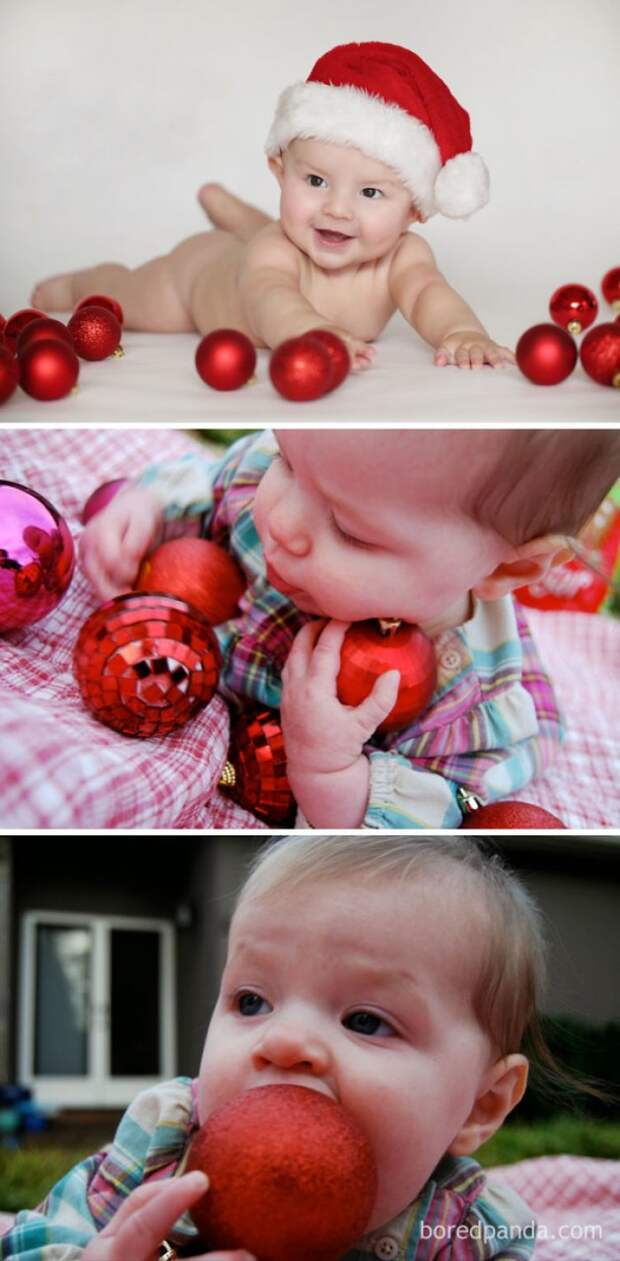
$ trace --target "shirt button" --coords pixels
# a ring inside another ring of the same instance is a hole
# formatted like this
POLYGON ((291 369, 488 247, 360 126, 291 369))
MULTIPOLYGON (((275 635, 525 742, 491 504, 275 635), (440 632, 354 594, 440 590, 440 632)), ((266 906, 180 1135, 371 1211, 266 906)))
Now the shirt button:
POLYGON ((460 666, 461 662, 459 653, 454 650, 448 650, 441 655, 440 663, 443 668, 447 670, 455 670, 460 666))
POLYGON ((400 1250, 399 1246, 396 1240, 389 1236, 384 1236, 378 1240, 374 1248, 375 1256, 382 1261, 392 1261, 399 1256, 400 1250))

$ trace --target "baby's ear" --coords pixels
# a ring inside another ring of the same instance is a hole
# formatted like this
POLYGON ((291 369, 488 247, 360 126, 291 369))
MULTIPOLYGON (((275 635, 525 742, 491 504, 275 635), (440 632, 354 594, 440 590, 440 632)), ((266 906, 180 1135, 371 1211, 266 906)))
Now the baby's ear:
POLYGON ((529 1063, 524 1055, 514 1053, 505 1057, 495 1063, 483 1082, 482 1088, 466 1121, 448 1149, 451 1155, 465 1155, 473 1153, 499 1129, 509 1112, 519 1103, 526 1089, 529 1063))
POLYGON ((281 187, 283 178, 283 161, 282 154, 268 156, 268 167, 274 175, 281 187))
POLYGON ((573 553, 564 537, 556 535, 546 535, 513 548, 509 557, 498 565, 492 573, 482 580, 473 588, 474 594, 483 600, 493 600, 509 593, 517 588, 540 580, 554 566, 565 563, 572 557, 573 553))

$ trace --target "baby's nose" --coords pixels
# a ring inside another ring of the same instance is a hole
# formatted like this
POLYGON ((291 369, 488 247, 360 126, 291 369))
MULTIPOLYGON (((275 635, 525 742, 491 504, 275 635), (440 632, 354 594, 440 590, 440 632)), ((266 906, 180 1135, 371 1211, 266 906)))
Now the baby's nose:
POLYGON ((321 1075, 327 1071, 329 1064, 329 1056, 325 1044, 308 1029, 300 1025, 273 1021, 263 1033, 256 1046, 253 1057, 254 1065, 257 1069, 272 1067, 288 1071, 295 1070, 321 1075))
POLYGON ((344 218, 348 220, 352 219, 352 213, 351 204, 349 196, 345 191, 334 188, 329 188, 325 204, 325 211, 334 218, 344 218))
POLYGON ((306 556, 310 552, 312 541, 310 531, 298 519, 285 509, 275 507, 270 514, 268 521, 268 529, 275 543, 294 555, 300 557, 306 556))

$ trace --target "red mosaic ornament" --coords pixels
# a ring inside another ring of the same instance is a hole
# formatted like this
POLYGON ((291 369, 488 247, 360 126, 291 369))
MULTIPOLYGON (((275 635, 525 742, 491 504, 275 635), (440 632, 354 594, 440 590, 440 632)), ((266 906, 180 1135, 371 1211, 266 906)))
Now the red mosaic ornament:
POLYGON ((56 608, 69 587, 75 567, 75 553, 71 533, 64 519, 46 498, 27 487, 14 482, 0 481, 0 632, 18 629, 35 623, 56 608))
POLYGON ((356 707, 368 696, 378 677, 390 669, 400 670, 401 678, 397 700, 393 708, 378 728, 378 732, 389 732, 405 728, 427 707, 437 684, 437 668, 433 642, 416 626, 405 623, 372 620, 352 623, 345 635, 341 652, 341 665, 337 680, 337 694, 342 703, 356 707))
POLYGON ((289 401, 301 402, 314 400, 322 396, 332 388, 332 362, 329 351, 315 338, 306 336, 285 340, 272 353, 269 366, 271 380, 276 390, 289 401))
POLYGON ((121 355, 120 345, 122 327, 114 314, 105 307, 82 307, 71 316, 67 326, 75 350, 81 358, 91 361, 100 361, 117 352, 121 355))
POLYGON ((164 542, 143 561, 134 585, 138 591, 162 591, 185 600, 201 613, 211 625, 218 625, 233 617, 238 608, 238 603, 247 585, 245 577, 232 557, 221 547, 210 540, 185 537, 164 542))
POLYGON ((198 374, 210 387, 222 391, 227 391, 239 388, 246 384, 254 374, 256 363, 256 350, 249 338, 240 331, 232 329, 218 329, 203 337, 196 350, 195 363, 198 374))
POLYGON ((591 378, 602 385, 620 388, 620 327, 616 322, 600 323, 588 333, 582 342, 580 354, 582 366, 591 378))
POLYGON ((377 1192, 377 1173, 372 1148, 357 1121, 340 1104, 322 1092, 300 1085, 274 1084, 254 1087, 217 1106, 191 1142, 186 1170, 200 1169, 209 1176, 209 1192, 190 1209, 204 1248, 210 1251, 244 1248, 263 1261, 337 1261, 350 1251, 368 1227, 377 1192))
POLYGON ((249 713, 243 711, 232 724, 229 758, 224 768, 220 784, 224 792, 240 805, 270 824, 286 824, 294 822, 295 801, 287 779, 284 740, 279 714, 271 709, 249 713))
POLYGON ((100 722, 125 735, 144 738, 164 735, 185 723, 211 700, 218 682, 221 657, 216 638, 208 624, 184 601, 163 595, 128 593, 106 602, 87 619, 79 633, 74 652, 74 670, 84 704, 100 722))
POLYGON ((16 345, 16 352, 18 356, 22 355, 28 345, 36 341, 43 341, 56 338, 72 346, 71 336, 65 324, 58 320, 50 317, 42 317, 30 321, 19 334, 16 345))
POLYGON ((584 285, 572 283, 561 286, 552 295, 549 305, 549 312, 553 321, 573 335, 578 335, 593 323, 598 313, 598 301, 594 293, 584 285))
POLYGON ((29 345, 20 356, 20 385, 32 397, 40 401, 52 401, 65 397, 75 387, 79 374, 79 361, 71 346, 57 338, 50 338, 46 340, 36 341, 29 345))
POLYGON ((84 298, 77 303, 74 309, 74 313, 85 307, 100 307, 111 311, 122 327, 124 322, 124 314, 120 303, 115 299, 105 295, 93 294, 84 298))
POLYGON ((0 405, 7 401, 13 394, 19 382, 19 364, 16 358, 7 347, 0 345, 0 405))
POLYGON ((25 308, 16 312, 7 319, 3 331, 4 343, 11 351, 15 351, 18 337, 27 324, 36 319, 43 318, 47 318, 46 313, 38 309, 32 308, 25 308))
POLYGON ((518 801, 505 800, 480 807, 465 815, 460 828, 468 830, 552 830, 565 829, 565 824, 553 814, 536 805, 518 801))
POLYGON ((345 343, 338 335, 327 329, 314 329, 304 336, 319 342, 328 353, 331 365, 331 376, 328 390, 332 391, 340 385, 349 373, 351 366, 351 362, 349 352, 345 343))
POLYGON ((521 372, 534 384, 547 386, 557 384, 570 375, 574 368, 577 360, 577 350, 574 340, 567 331, 553 324, 541 323, 530 328, 523 333, 516 346, 516 359, 521 372))
POLYGON ((601 283, 601 287, 604 298, 611 305, 614 310, 620 310, 620 267, 616 267, 609 270, 604 276, 601 283))
POLYGON ((128 478, 119 478, 110 480, 102 484, 93 491, 86 501, 82 510, 81 521, 85 525, 112 500, 121 488, 127 484, 128 478))

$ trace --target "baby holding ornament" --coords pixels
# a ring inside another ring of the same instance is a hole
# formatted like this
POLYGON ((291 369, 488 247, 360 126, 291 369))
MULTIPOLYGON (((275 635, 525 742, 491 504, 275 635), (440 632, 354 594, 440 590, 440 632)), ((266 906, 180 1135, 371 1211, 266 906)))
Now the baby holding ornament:
POLYGON ((45 280, 35 288, 32 300, 37 308, 65 311, 93 292, 109 294, 121 303, 127 328, 163 332, 232 328, 242 331, 259 347, 272 347, 317 328, 331 329, 346 342, 354 371, 371 366, 374 342, 396 309, 435 350, 435 364, 471 368, 515 362, 511 351, 494 343, 470 308, 440 274, 428 244, 409 228, 436 213, 462 219, 483 206, 488 198, 488 172, 480 156, 472 152, 469 117, 440 78, 415 53, 396 45, 371 42, 336 47, 319 59, 306 82, 291 86, 281 94, 266 146, 269 165, 280 186, 280 219, 275 221, 214 183, 204 186, 199 197, 215 229, 188 238, 169 253, 132 271, 119 264, 107 264, 45 280))
POLYGON ((131 588, 143 559, 165 538, 199 533, 224 547, 238 563, 248 583, 235 616, 215 629, 224 658, 219 688, 228 701, 280 709, 289 781, 303 820, 318 828, 458 828, 469 793, 484 803, 510 796, 549 764, 558 751, 563 732, 553 693, 512 590, 538 579, 570 553, 566 535, 573 536, 596 509, 620 470, 620 435, 613 431, 524 431, 382 430, 284 430, 252 434, 236 442, 218 462, 193 452, 177 460, 150 466, 89 522, 81 541, 82 565, 100 597, 107 599, 131 588), (341 649, 349 624, 367 619, 396 619, 419 626, 431 640, 437 664, 437 686, 425 710, 397 731, 377 731, 396 702, 399 672, 384 672, 360 705, 342 704, 336 695, 341 649))

